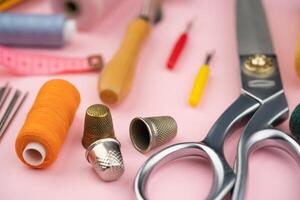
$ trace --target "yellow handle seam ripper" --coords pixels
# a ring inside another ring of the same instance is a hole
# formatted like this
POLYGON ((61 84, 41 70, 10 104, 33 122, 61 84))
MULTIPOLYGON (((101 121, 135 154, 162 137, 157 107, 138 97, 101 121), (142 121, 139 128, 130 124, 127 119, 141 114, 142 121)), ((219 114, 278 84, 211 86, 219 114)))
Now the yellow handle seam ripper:
POLYGON ((210 74, 209 64, 214 54, 215 53, 210 53, 208 54, 207 55, 204 64, 200 67, 199 71, 194 81, 194 83, 189 99, 189 103, 192 107, 196 107, 198 105, 203 94, 210 74))

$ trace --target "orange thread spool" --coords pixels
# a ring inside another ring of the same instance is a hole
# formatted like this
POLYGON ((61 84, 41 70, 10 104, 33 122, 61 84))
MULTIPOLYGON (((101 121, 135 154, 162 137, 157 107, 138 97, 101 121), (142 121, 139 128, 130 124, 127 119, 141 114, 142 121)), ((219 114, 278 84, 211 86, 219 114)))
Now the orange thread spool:
POLYGON ((16 140, 15 149, 16 147, 16 152, 20 160, 27 165, 34 168, 45 168, 51 165, 55 161, 62 146, 66 138, 68 131, 80 102, 80 95, 77 89, 70 83, 66 81, 57 79, 55 80, 51 80, 45 83, 40 90, 32 107, 28 114, 25 122, 16 140))

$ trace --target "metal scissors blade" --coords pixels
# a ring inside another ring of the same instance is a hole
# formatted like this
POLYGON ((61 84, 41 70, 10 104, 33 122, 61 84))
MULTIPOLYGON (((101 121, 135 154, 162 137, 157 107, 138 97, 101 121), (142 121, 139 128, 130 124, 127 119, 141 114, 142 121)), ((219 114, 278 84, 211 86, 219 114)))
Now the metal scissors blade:
POLYGON ((239 52, 241 73, 242 89, 243 92, 251 96, 262 103, 271 97, 279 93, 283 92, 283 88, 280 73, 279 67, 276 56, 273 50, 271 38, 268 27, 268 25, 263 6, 262 5, 261 0, 237 0, 236 4, 237 10, 237 26, 238 46, 239 52))
POLYGON ((237 0, 237 30, 238 44, 238 48, 240 55, 258 54, 260 53, 269 54, 273 54, 273 48, 272 43, 264 10, 262 5, 261 0, 237 0))

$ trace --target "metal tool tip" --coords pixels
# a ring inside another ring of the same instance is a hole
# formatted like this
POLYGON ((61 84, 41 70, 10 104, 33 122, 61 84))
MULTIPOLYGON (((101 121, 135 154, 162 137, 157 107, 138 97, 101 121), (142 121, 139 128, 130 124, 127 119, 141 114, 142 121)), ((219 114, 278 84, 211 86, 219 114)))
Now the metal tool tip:
POLYGON ((188 31, 189 33, 192 28, 194 23, 194 20, 193 19, 189 21, 186 25, 185 32, 187 33, 188 31))
POLYGON ((188 21, 187 25, 186 23, 186 27, 185 32, 189 32, 192 28, 197 18, 198 17, 194 16, 189 20, 191 21, 188 21))
POLYGON ((210 51, 212 52, 207 53, 205 60, 204 64, 205 63, 207 65, 209 65, 211 61, 215 54, 215 50, 210 51))

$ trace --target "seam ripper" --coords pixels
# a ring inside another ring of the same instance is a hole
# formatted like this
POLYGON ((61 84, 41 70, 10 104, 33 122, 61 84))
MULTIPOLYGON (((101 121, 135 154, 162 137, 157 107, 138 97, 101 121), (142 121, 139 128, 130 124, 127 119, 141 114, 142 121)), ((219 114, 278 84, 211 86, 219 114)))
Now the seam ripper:
POLYGON ((192 20, 188 23, 187 23, 185 31, 180 35, 175 44, 167 62, 167 68, 171 70, 174 68, 184 48, 185 47, 189 37, 189 32, 191 29, 193 24, 193 20, 192 20))
POLYGON ((194 83, 189 99, 189 103, 192 107, 196 107, 199 103, 205 89, 209 76, 210 71, 209 66, 209 65, 214 54, 214 52, 212 52, 207 54, 204 64, 201 66, 199 71, 194 81, 194 83))

